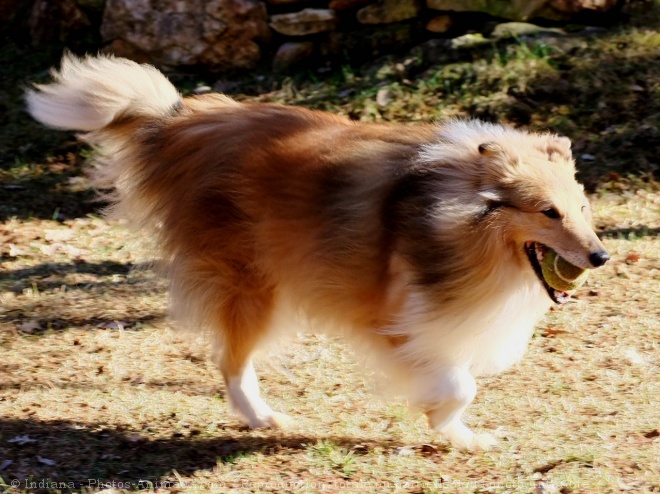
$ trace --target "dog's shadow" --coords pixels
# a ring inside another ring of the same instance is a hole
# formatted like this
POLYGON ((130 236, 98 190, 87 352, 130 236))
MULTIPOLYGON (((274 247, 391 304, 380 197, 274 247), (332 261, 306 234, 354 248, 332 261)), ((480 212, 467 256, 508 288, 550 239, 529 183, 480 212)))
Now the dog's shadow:
POLYGON ((1 474, 5 483, 18 482, 24 487, 29 486, 26 482, 36 482, 43 480, 68 484, 68 489, 103 485, 122 484, 131 488, 147 487, 149 482, 162 483, 164 478, 172 478, 173 472, 184 477, 205 470, 209 475, 218 465, 231 463, 255 453, 269 455, 293 453, 305 450, 321 441, 329 441, 337 447, 358 454, 365 454, 376 446, 381 451, 393 450, 402 445, 394 441, 376 441, 363 438, 288 434, 282 431, 250 432, 233 423, 211 433, 192 431, 188 435, 174 434, 169 431, 163 431, 164 438, 155 433, 144 435, 132 431, 99 424, 78 424, 67 421, 42 421, 29 419, 0 419, 0 462, 4 468, 1 474))

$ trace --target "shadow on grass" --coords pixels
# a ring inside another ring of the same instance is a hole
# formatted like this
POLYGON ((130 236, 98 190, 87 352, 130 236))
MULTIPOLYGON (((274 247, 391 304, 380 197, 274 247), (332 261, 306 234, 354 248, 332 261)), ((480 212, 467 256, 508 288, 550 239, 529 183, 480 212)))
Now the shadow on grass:
POLYGON ((7 310, 7 316, 0 317, 0 323, 10 321, 17 321, 16 326, 20 327, 21 321, 34 321, 38 323, 39 327, 35 329, 30 327, 27 331, 31 335, 40 335, 50 331, 63 331, 76 328, 101 329, 115 330, 120 327, 125 330, 135 331, 140 329, 143 325, 152 325, 157 324, 166 320, 166 314, 152 314, 141 316, 136 316, 129 313, 123 314, 118 314, 117 317, 81 317, 77 316, 61 317, 54 316, 50 314, 41 313, 32 307, 27 310, 7 310))
MULTIPOLYGON (((289 454, 304 450, 320 441, 329 441, 356 454, 363 454, 373 447, 392 449, 400 445, 393 442, 375 442, 367 439, 338 437, 322 437, 307 435, 290 435, 280 432, 261 432, 257 434, 228 426, 209 434, 194 430, 164 438, 149 438, 146 433, 96 424, 78 424, 60 420, 46 422, 30 419, 0 419, 0 459, 13 461, 1 474, 5 482, 20 481, 20 487, 25 487, 26 479, 36 482, 47 479, 52 482, 70 483, 62 491, 78 490, 82 487, 97 487, 101 484, 123 483, 126 489, 149 488, 148 482, 163 486, 168 481, 170 487, 177 487, 174 471, 183 476, 198 474, 201 478, 213 474, 216 466, 237 461, 256 453, 267 455, 289 454), (22 437, 24 441, 8 442, 22 437)), ((39 492, 38 488, 29 492, 39 492)))
POLYGON ((161 322, 166 318, 164 311, 134 301, 161 291, 157 281, 152 278, 153 273, 146 272, 153 264, 125 264, 112 261, 91 262, 77 261, 72 263, 44 263, 33 267, 4 271, 0 289, 17 295, 29 290, 39 295, 32 298, 22 298, 12 305, 11 301, 5 302, 0 313, 0 322, 18 328, 27 321, 37 325, 28 329, 29 334, 36 335, 52 330, 56 331, 85 327, 114 329, 120 326, 132 330, 161 322), (86 298, 98 299, 94 314, 90 314, 90 306, 80 306, 80 296, 86 298), (145 270, 145 276, 129 277, 131 272, 145 270), (118 274, 121 279, 114 279, 118 274))
POLYGON ((82 260, 75 260, 71 263, 44 263, 28 268, 24 268, 13 270, 5 270, 4 275, 9 279, 14 278, 22 280, 27 279, 28 284, 35 280, 31 277, 47 276, 55 274, 60 275, 65 275, 71 273, 88 273, 103 276, 107 275, 120 274, 124 275, 135 269, 142 269, 150 266, 146 264, 121 263, 112 261, 90 262, 82 260))
MULTIPOLYGON (((47 389, 61 389, 87 391, 103 390, 104 392, 111 393, 107 385, 102 385, 89 381, 62 382, 51 379, 38 380, 32 377, 28 383, 21 379, 19 366, 14 364, 4 364, 0 363, 0 374, 4 377, 0 384, 0 391, 15 391, 24 392, 34 389, 40 390, 47 389)), ((198 381, 179 379, 172 377, 165 380, 155 380, 151 379, 145 382, 139 375, 131 379, 125 379, 132 384, 139 385, 141 389, 167 390, 180 394, 197 397, 201 394, 195 390, 199 384, 198 381)), ((214 395, 220 398, 224 398, 224 390, 214 390, 214 395)))
POLYGON ((0 192, 3 196, 3 203, 0 207, 0 222, 13 218, 29 219, 33 218, 61 220, 76 218, 82 218, 90 214, 99 214, 105 205, 95 201, 95 191, 89 190, 72 192, 64 190, 60 186, 60 182, 74 175, 53 174, 52 177, 21 181, 21 189, 2 190, 2 186, 0 182, 0 192))
POLYGON ((50 149, 50 153, 66 153, 32 159, 24 158, 8 164, 0 162, 0 193, 2 197, 0 204, 0 222, 14 217, 26 219, 30 218, 61 220, 84 217, 90 214, 101 212, 106 205, 89 186, 85 174, 86 158, 80 155, 82 147, 71 143, 69 152, 64 149, 50 149))

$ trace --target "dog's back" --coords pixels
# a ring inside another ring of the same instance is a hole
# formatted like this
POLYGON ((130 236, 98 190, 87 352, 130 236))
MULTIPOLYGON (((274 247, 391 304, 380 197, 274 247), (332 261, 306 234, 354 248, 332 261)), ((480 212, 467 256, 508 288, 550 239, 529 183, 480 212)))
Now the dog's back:
POLYGON ((151 68, 122 59, 67 57, 53 84, 39 87, 27 95, 29 110, 36 119, 54 127, 89 131, 83 138, 99 149, 101 166, 93 174, 98 188, 114 188, 112 213, 149 232, 169 266, 173 314, 189 326, 219 328, 217 318, 224 310, 216 306, 232 294, 253 293, 256 286, 268 292, 285 291, 319 318, 368 326, 382 314, 392 236, 384 226, 384 212, 397 180, 412 165, 423 145, 432 142, 435 130, 429 126, 356 125, 345 118, 300 108, 240 103, 218 94, 182 98, 163 75, 151 68))

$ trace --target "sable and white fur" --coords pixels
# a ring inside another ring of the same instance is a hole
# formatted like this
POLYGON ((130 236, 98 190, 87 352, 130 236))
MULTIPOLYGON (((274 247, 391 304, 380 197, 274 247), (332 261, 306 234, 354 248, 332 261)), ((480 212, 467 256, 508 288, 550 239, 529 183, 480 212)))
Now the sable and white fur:
POLYGON ((37 86, 27 94, 28 110, 37 120, 56 128, 88 131, 82 138, 100 151, 99 187, 115 186, 113 213, 126 218, 154 239, 168 267, 172 314, 182 323, 211 333, 229 398, 238 415, 251 427, 279 426, 287 417, 272 410, 262 398, 250 356, 273 330, 279 313, 286 308, 302 313, 312 324, 337 330, 377 353, 385 371, 427 415, 431 426, 460 448, 486 448, 495 443, 490 434, 474 434, 460 419, 476 392, 474 376, 503 371, 522 356, 536 321, 552 304, 525 251, 526 241, 547 245, 578 266, 594 268, 594 252, 606 260, 603 247, 589 225, 588 202, 575 180, 569 140, 550 134, 536 134, 476 121, 452 121, 436 125, 403 126, 357 123, 341 117, 301 108, 238 102, 219 94, 182 98, 168 80, 154 68, 107 56, 81 59, 67 55, 52 84, 37 86))

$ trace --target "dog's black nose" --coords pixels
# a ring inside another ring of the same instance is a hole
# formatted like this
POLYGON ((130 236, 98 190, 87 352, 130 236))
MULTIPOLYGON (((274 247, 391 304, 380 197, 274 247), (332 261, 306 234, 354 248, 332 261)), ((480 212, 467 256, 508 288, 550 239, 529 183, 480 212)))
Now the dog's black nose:
POLYGON ((599 251, 593 253, 589 256, 589 260, 594 267, 599 267, 603 265, 610 259, 610 255, 605 251, 599 251))

